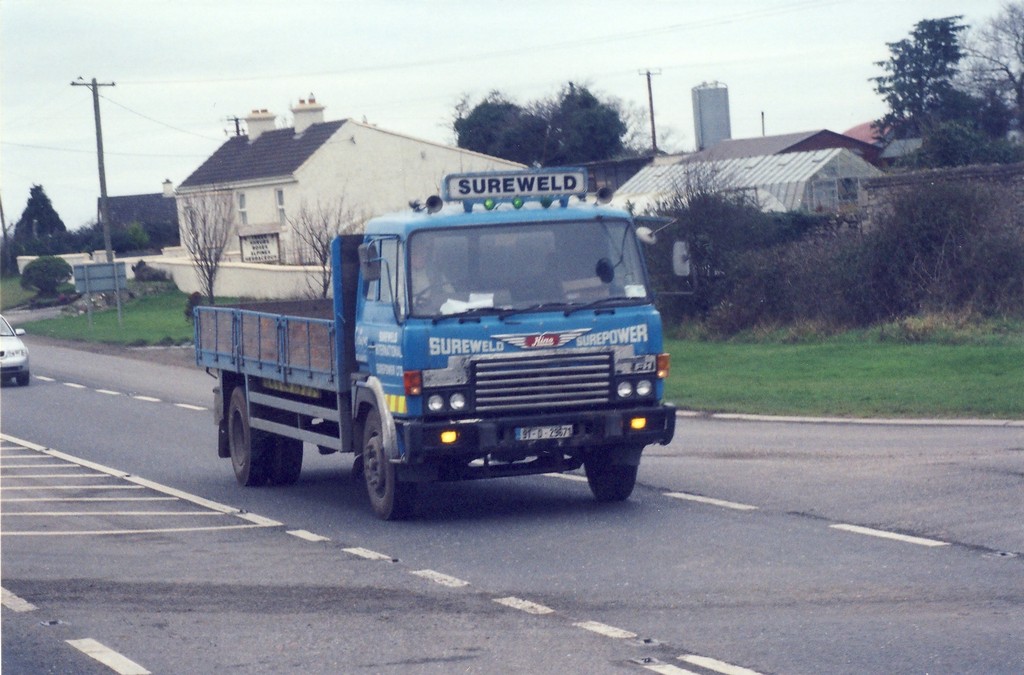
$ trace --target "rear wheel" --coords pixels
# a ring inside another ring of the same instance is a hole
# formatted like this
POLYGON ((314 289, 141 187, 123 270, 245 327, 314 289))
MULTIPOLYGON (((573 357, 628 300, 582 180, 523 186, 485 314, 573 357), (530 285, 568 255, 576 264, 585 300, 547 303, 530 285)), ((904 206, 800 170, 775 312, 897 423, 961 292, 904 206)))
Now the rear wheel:
POLYGON ((244 387, 236 387, 233 391, 230 399, 228 415, 228 440, 231 459, 236 479, 242 486, 258 486, 267 483, 270 470, 270 453, 273 439, 268 433, 251 429, 248 415, 244 387))
POLYGON ((628 498, 634 489, 639 466, 613 463, 611 453, 604 450, 592 453, 583 461, 589 486, 596 500, 600 502, 609 502, 622 501, 628 498))
POLYGON ((412 483, 399 481, 395 465, 390 462, 384 447, 381 421, 378 411, 372 408, 368 414, 364 424, 362 459, 363 472, 369 498, 373 510, 381 519, 388 520, 400 519, 410 515, 415 505, 416 485, 412 483))
POLYGON ((269 480, 272 485, 291 485, 298 481, 301 471, 303 456, 303 445, 301 440, 277 436, 274 440, 274 446, 271 456, 269 475, 269 480))

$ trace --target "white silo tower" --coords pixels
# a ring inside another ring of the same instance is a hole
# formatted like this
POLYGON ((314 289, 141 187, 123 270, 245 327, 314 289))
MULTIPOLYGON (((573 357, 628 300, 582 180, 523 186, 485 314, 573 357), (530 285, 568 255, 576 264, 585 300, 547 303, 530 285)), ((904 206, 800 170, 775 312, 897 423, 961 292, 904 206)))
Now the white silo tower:
POLYGON ((692 89, 696 147, 698 151, 709 148, 721 141, 731 139, 731 130, 728 95, 728 89, 726 85, 716 81, 702 83, 692 89))

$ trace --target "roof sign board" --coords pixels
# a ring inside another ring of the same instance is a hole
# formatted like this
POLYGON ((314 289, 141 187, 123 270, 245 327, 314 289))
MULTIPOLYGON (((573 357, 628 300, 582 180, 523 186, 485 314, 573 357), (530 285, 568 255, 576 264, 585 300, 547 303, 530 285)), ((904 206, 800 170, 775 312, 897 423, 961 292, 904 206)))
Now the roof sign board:
POLYGON ((443 183, 443 196, 446 201, 460 201, 474 203, 521 200, 565 200, 574 195, 585 195, 587 190, 587 174, 582 168, 546 168, 529 170, 451 174, 445 177, 443 183))

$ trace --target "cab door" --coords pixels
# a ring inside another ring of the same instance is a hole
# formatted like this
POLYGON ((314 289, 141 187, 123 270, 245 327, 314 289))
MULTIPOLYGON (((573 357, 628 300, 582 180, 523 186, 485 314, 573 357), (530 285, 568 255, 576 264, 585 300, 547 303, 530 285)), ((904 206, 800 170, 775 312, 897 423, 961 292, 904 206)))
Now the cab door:
POLYGON ((383 388, 389 409, 393 414, 400 415, 406 412, 403 376, 404 368, 402 348, 406 299, 405 292, 405 276, 403 258, 403 242, 396 236, 383 236, 368 239, 364 244, 366 248, 365 258, 372 264, 379 263, 379 274, 375 280, 364 280, 360 301, 361 309, 356 334, 356 357, 364 366, 367 372, 379 380, 383 388))

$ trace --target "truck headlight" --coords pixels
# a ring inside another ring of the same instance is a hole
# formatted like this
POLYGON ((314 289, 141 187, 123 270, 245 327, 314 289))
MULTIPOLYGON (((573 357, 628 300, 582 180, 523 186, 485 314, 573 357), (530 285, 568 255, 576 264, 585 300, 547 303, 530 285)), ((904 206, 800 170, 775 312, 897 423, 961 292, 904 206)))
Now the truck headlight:
POLYGON ((449 406, 454 411, 461 411, 465 409, 467 401, 464 394, 456 392, 451 395, 449 399, 449 406))
POLYGON ((434 412, 441 412, 444 408, 444 400, 442 396, 438 394, 433 394, 428 398, 427 405, 429 411, 434 412))
POLYGON ((628 381, 621 381, 617 386, 617 393, 620 398, 627 398, 632 395, 633 391, 633 385, 628 381))
POLYGON ((635 390, 637 395, 642 397, 646 397, 650 395, 653 390, 653 386, 651 382, 647 380, 640 380, 636 385, 635 390))

